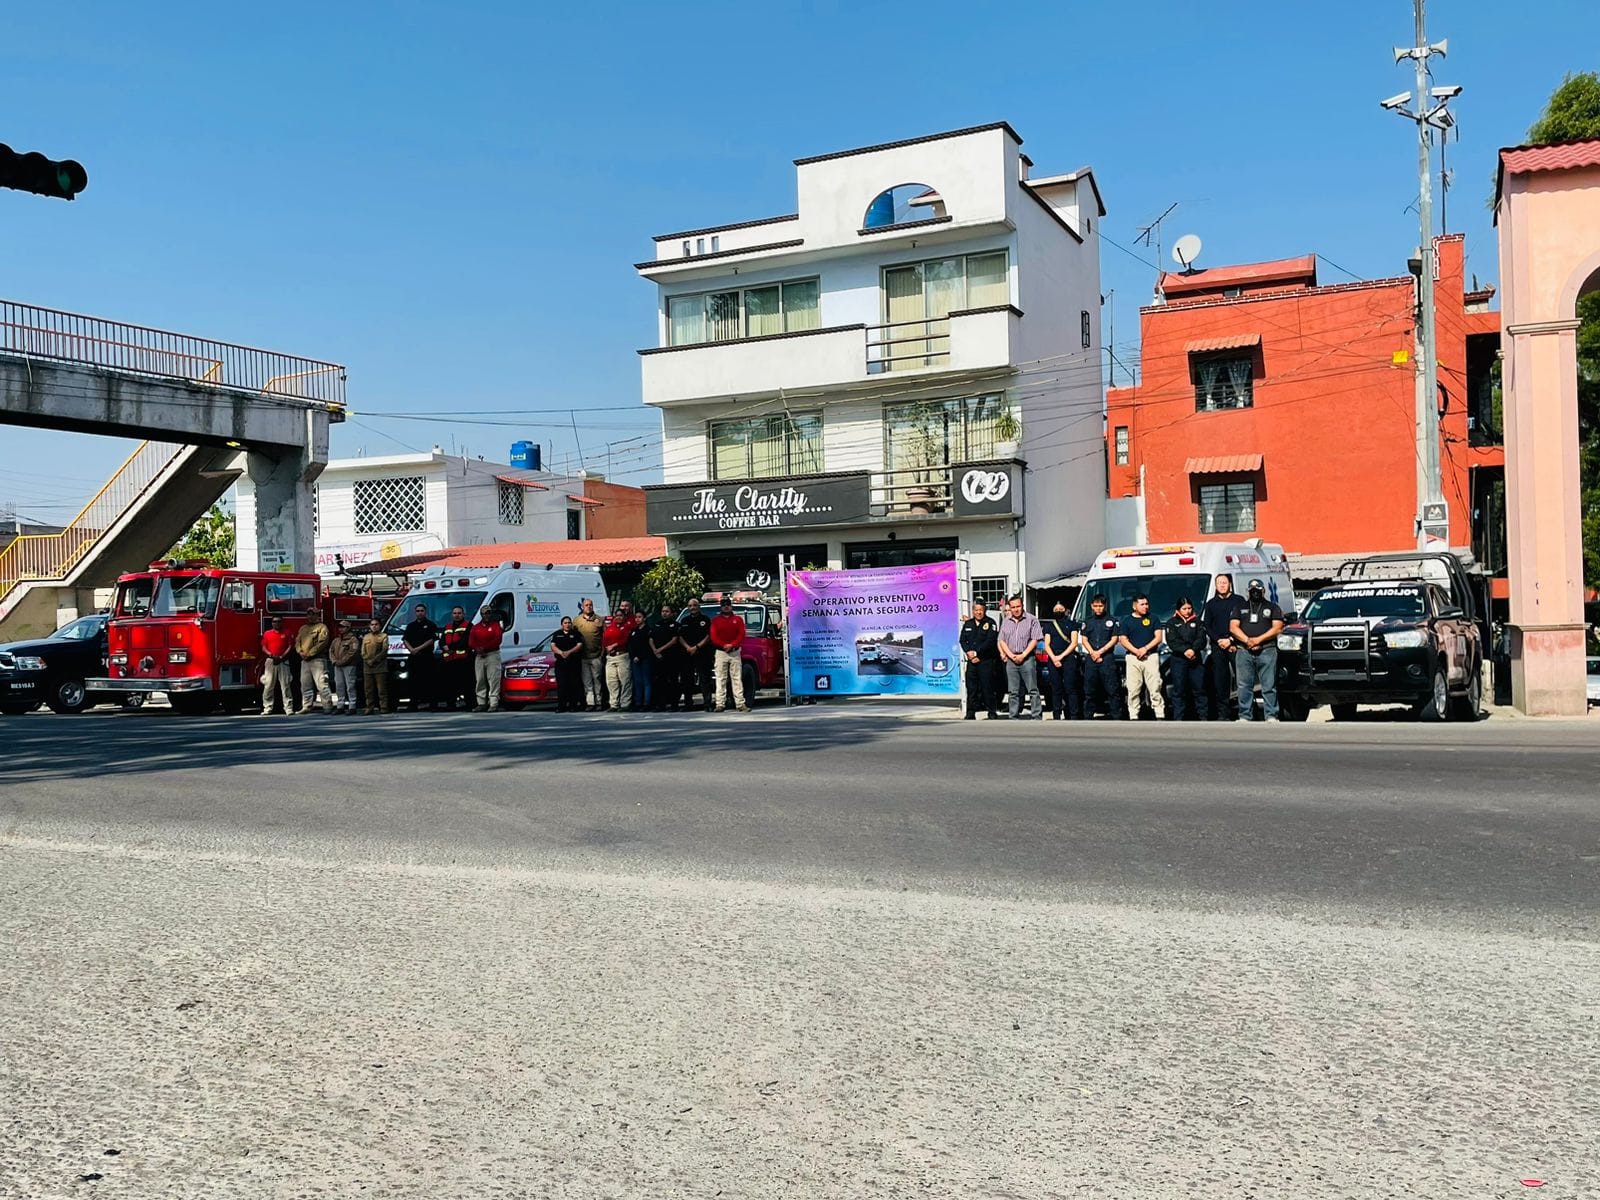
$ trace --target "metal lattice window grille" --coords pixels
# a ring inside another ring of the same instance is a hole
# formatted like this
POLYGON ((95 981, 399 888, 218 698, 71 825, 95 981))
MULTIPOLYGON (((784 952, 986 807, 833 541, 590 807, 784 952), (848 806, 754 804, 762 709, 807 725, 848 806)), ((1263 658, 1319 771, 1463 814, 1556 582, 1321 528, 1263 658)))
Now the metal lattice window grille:
POLYGON ((974 577, 971 582, 971 598, 973 603, 983 603, 992 612, 1005 600, 1008 587, 1008 578, 1004 576, 989 576, 987 577, 974 577))
POLYGON ((1256 494, 1254 481, 1208 485, 1202 485, 1199 490, 1200 532, 1204 534, 1253 531, 1256 526, 1255 510, 1256 494))
POLYGON ((424 531, 426 523, 425 478, 420 476, 356 480, 353 486, 354 524, 356 534, 368 534, 424 531))
POLYGON ((516 484, 501 482, 499 486, 498 501, 498 522, 503 525, 524 525, 524 489, 516 484))

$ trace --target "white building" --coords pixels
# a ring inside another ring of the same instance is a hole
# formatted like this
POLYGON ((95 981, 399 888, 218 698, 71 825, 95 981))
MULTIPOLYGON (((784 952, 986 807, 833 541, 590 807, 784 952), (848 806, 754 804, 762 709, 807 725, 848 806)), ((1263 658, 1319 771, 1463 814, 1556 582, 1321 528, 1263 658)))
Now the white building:
POLYGON ((887 566, 968 556, 975 597, 987 599, 1082 568, 1104 545, 1105 468, 1103 450, 1098 223, 1105 211, 1090 170, 1033 179, 1016 131, 1001 123, 797 160, 797 213, 657 236, 655 258, 635 268, 659 288, 659 345, 641 352, 644 401, 663 413, 664 484, 647 488, 647 527, 716 582, 737 581, 753 568, 774 571, 779 554, 794 554, 800 566, 887 566))
MULTIPOLYGON (((315 572, 333 573, 337 556, 348 566, 378 558, 396 558, 438 549, 489 543, 574 540, 587 537, 590 511, 603 505, 584 493, 600 477, 570 477, 445 454, 437 448, 431 453, 330 460, 314 486, 315 572)), ((260 563, 255 532, 253 487, 246 475, 237 486, 238 561, 243 567, 272 570, 278 563, 260 563)))

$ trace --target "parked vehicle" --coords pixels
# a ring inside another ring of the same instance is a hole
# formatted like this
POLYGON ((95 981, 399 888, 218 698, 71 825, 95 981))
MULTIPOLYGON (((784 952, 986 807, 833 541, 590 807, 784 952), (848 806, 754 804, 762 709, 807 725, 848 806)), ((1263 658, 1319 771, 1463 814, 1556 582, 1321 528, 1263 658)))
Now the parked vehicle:
POLYGON ((1588 706, 1600 705, 1600 657, 1590 655, 1586 660, 1586 691, 1588 706))
MULTIPOLYGON (((760 591, 734 591, 726 594, 732 599, 735 612, 745 620, 746 634, 742 647, 742 670, 746 700, 752 704, 760 691, 783 691, 785 684, 785 657, 782 636, 781 610, 774 599, 760 591)), ((703 596, 703 603, 714 611, 725 593, 709 592, 703 596)))
POLYGON ((557 697, 554 654, 550 647, 552 634, 547 636, 526 652, 515 657, 503 656, 502 706, 508 709, 520 709, 532 704, 555 701, 557 697))
POLYGON ((0 714, 11 716, 23 715, 44 704, 57 714, 76 714, 98 704, 115 703, 134 708, 143 705, 146 692, 115 693, 91 688, 89 682, 105 674, 109 614, 102 613, 73 620, 46 638, 0 645, 0 714))
POLYGON ((1279 693, 1286 710, 1298 716, 1327 703, 1335 720, 1350 720, 1360 704, 1408 704, 1421 720, 1477 720, 1481 711, 1484 644, 1474 587, 1459 559, 1450 553, 1416 553, 1373 556, 1343 564, 1338 582, 1318 591, 1307 604, 1301 621, 1288 625, 1279 640, 1279 693))
POLYGON ((262 668, 261 638, 271 618, 283 617, 285 630, 293 637, 314 612, 332 625, 343 618, 362 624, 381 611, 370 594, 326 591, 320 576, 216 568, 198 560, 156 562, 146 571, 124 574, 119 580, 108 627, 105 674, 86 681, 89 690, 123 695, 161 692, 179 713, 239 712, 259 698, 262 668))
POLYGON ((1245 543, 1201 542, 1155 546, 1109 548, 1097 556, 1076 601, 1073 617, 1080 622, 1088 618, 1090 601, 1096 594, 1106 596, 1111 616, 1124 619, 1130 613, 1133 597, 1142 593, 1149 596, 1152 614, 1164 623, 1175 610, 1179 597, 1188 597, 1198 611, 1213 594, 1216 575, 1230 574, 1237 594, 1244 595, 1249 579, 1260 578, 1266 585, 1268 598, 1283 610, 1287 619, 1294 613, 1296 601, 1284 547, 1257 539, 1245 543))
POLYGON ((485 570, 432 566, 411 576, 403 598, 394 610, 387 625, 392 701, 409 699, 409 660, 403 642, 404 627, 413 620, 416 604, 423 604, 430 620, 442 628, 449 623, 452 608, 459 606, 474 624, 486 600, 496 609, 505 632, 501 658, 508 663, 544 641, 559 628, 562 615, 576 615, 581 599, 590 598, 603 610, 608 595, 598 566, 535 566, 509 561, 485 570))

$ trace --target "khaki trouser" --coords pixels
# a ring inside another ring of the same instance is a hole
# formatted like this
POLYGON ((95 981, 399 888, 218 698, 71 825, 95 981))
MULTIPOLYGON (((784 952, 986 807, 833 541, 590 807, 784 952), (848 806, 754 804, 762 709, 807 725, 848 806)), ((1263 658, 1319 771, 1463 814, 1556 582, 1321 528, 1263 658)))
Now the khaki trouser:
POLYGON ((724 711, 726 706, 726 690, 731 689, 734 701, 739 709, 747 708, 742 673, 742 656, 740 650, 726 650, 719 648, 715 650, 714 666, 716 711, 724 711))
POLYGON ((476 692, 476 702, 479 709, 498 710, 501 706, 502 684, 502 653, 498 650, 480 651, 474 658, 474 673, 476 692))
POLYGON ((582 658, 582 676, 586 703, 593 708, 600 708, 604 674, 604 662, 599 656, 591 658, 586 656, 582 658))
POLYGON ((363 688, 367 713, 388 712, 390 708, 389 693, 389 673, 387 663, 378 667, 363 667, 363 688))
POLYGON ((632 684, 631 659, 626 652, 618 654, 608 654, 604 660, 604 674, 612 711, 625 711, 631 707, 632 697, 632 684))
POLYGON ((1130 720, 1137 720, 1140 712, 1140 695, 1142 691, 1148 692, 1149 702, 1157 719, 1165 719, 1165 703, 1161 688, 1159 654, 1153 651, 1142 661, 1129 653, 1125 659, 1126 689, 1128 700, 1128 716, 1130 720))
POLYGON ((269 659, 263 664, 262 683, 263 687, 261 707, 263 715, 271 714, 277 696, 281 696, 281 704, 284 714, 294 713, 294 706, 291 685, 291 673, 287 662, 277 662, 269 659))
POLYGON ((333 710, 333 698, 329 681, 329 661, 326 656, 302 661, 300 675, 301 713, 310 712, 314 702, 320 703, 326 713, 333 710))

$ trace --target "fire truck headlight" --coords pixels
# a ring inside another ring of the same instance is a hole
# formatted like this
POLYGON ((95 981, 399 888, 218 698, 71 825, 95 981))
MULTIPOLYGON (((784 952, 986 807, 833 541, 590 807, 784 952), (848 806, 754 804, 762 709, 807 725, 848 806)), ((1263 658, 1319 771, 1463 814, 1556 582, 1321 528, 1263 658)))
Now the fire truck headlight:
POLYGON ((170 664, 186 664, 189 659, 189 654, 187 650, 181 649, 174 649, 169 652, 168 659, 170 664))

